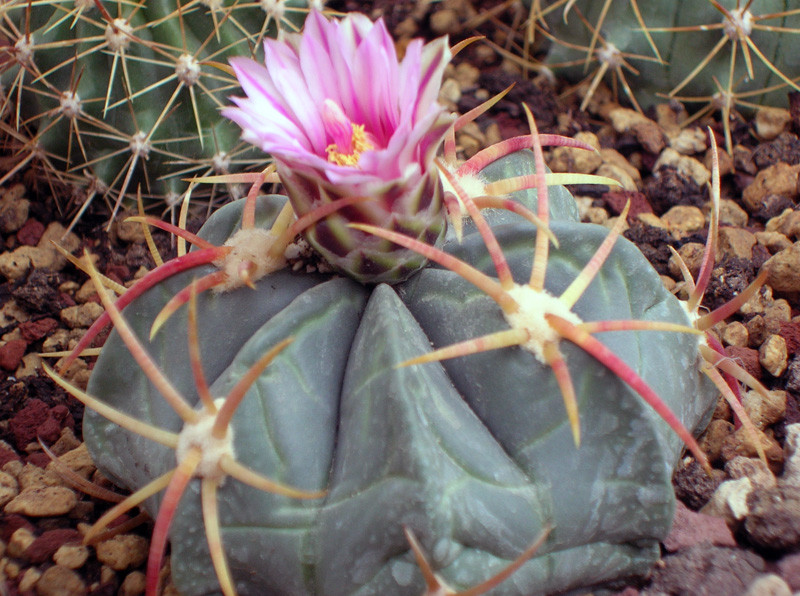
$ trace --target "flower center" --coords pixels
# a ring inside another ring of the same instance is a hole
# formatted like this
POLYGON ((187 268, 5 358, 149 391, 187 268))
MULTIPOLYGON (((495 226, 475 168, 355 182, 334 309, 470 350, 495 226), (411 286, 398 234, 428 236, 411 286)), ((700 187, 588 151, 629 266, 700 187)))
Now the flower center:
POLYGON ((339 106, 330 99, 326 99, 323 105, 323 120, 328 136, 334 141, 325 148, 329 162, 344 166, 357 166, 362 152, 374 148, 374 145, 370 142, 364 129, 364 125, 355 124, 350 121, 339 106))

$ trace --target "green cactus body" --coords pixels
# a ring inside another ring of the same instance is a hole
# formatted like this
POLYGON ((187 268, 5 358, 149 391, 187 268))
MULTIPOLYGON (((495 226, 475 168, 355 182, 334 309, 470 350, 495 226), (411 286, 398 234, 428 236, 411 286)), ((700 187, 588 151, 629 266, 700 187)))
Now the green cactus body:
MULTIPOLYGON (((159 0, 136 4, 103 3, 106 16, 91 2, 66 2, 30 3, 25 0, 11 0, 0 9, 6 23, 5 34, 14 45, 3 48, 18 65, 4 74, 2 81, 10 97, 19 104, 20 118, 16 124, 32 138, 28 151, 42 150, 58 178, 103 192, 135 194, 139 184, 144 195, 173 201, 187 190, 189 176, 233 172, 265 158, 240 141, 238 129, 218 113, 238 86, 235 80, 213 64, 226 64, 228 57, 260 51, 260 38, 276 33, 275 15, 269 15, 256 3, 217 3, 159 0), (22 76, 21 94, 17 79, 22 76), (31 38, 24 37, 29 26, 31 38)), ((303 14, 287 11, 285 17, 301 24, 303 14)), ((288 7, 306 6, 304 2, 287 2, 288 7)))
MULTIPOLYGON (((222 538, 237 590, 240 595, 422 595, 424 584, 403 532, 405 525, 419 538, 435 569, 453 588, 475 586, 516 558, 546 526, 554 526, 548 542, 493 594, 525 596, 569 591, 644 572, 659 558, 659 542, 669 530, 674 508, 671 473, 683 446, 667 425, 620 380, 577 347, 565 342, 562 348, 575 383, 583 429, 582 445, 576 448, 553 373, 523 349, 507 348, 443 362, 396 368, 399 363, 450 343, 508 327, 496 303, 450 271, 430 266, 399 286, 364 286, 344 278, 279 271, 259 281, 256 288, 198 296, 200 347, 213 395, 223 395, 264 351, 290 335, 295 339, 254 383, 232 421, 237 460, 275 480, 306 490, 328 490, 323 500, 298 501, 254 490, 228 477, 219 492, 222 538)), ((703 425, 716 395, 699 373, 696 335, 648 331, 603 333, 600 339, 648 382, 689 429, 703 425)), ((621 239, 573 310, 584 320, 637 319, 689 323, 684 310, 634 246, 621 239)), ((101 470, 132 490, 174 467, 174 454, 87 411, 83 435, 101 470)), ((107 342, 93 372, 88 392, 144 421, 175 430, 182 424, 137 368, 128 365, 129 355, 115 331, 107 342)), ((173 580, 185 596, 218 593, 218 585, 208 557, 197 485, 193 480, 182 500, 171 530, 173 580)), ((572 281, 608 232, 602 227, 579 223, 567 216, 551 223, 561 248, 551 248, 546 289, 558 293, 572 281)), ((196 395, 187 360, 185 311, 172 317, 148 347, 182 395, 196 395)), ((520 218, 505 214, 492 224, 516 279, 527 279, 536 230, 520 218)), ((123 312, 141 338, 166 300, 204 270, 183 273, 150 290, 123 312)), ((467 228, 462 245, 448 240, 444 249, 492 275, 494 270, 481 237, 467 228)), ((200 234, 218 245, 236 229, 241 213, 241 201, 215 212, 200 234)), ((264 225, 274 218, 284 198, 272 196, 259 198, 258 223, 264 225)), ((498 169, 527 158, 517 153, 498 169)), ((160 497, 152 498, 147 507, 157 511, 160 497)))
MULTIPOLYGON (((796 4, 788 0, 755 0, 741 16, 742 31, 748 31, 749 42, 729 29, 737 40, 735 47, 721 25, 727 18, 707 0, 670 0, 659 2, 637 2, 642 19, 665 64, 629 57, 627 62, 640 73, 625 72, 638 103, 644 108, 662 101, 688 77, 725 37, 727 41, 695 76, 674 94, 678 97, 703 98, 709 104, 716 93, 721 96, 718 104, 721 108, 726 102, 725 94, 729 92, 747 102, 766 105, 787 106, 787 93, 793 90, 785 79, 795 79, 800 71, 800 54, 797 33, 800 29, 800 14, 796 10, 796 4), (694 27, 712 25, 708 30, 684 30, 666 31, 657 29, 694 27), (744 51, 749 54, 753 71, 749 77, 744 51), (735 69, 731 76, 731 53, 735 51, 735 69), (776 27, 771 32, 762 27, 776 27), (753 46, 764 56, 759 57, 753 46), (765 18, 776 13, 776 18, 765 18)), ((635 56, 653 58, 654 52, 629 0, 609 0, 610 4, 599 32, 609 47, 598 41, 594 61, 604 52, 616 51, 635 56)), ((555 39, 589 48, 594 32, 580 20, 575 10, 568 14, 566 24, 560 7, 546 18, 555 39)), ((587 52, 554 42, 548 54, 547 63, 555 65, 578 60, 578 65, 558 70, 573 80, 582 80, 589 74, 582 64, 587 52)), ((598 23, 606 2, 579 0, 573 4, 593 27, 598 23)), ((719 4, 733 15, 746 4, 737 0, 720 0, 719 4)))

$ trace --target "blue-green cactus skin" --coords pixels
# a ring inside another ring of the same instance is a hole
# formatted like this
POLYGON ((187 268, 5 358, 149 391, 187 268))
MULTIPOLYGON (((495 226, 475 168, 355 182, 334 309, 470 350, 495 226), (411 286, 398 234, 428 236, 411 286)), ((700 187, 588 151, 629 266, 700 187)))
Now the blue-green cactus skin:
MULTIPOLYGON (((628 58, 629 63, 641 74, 625 73, 641 108, 667 101, 664 96, 682 82, 714 48, 724 34, 719 28, 707 31, 661 32, 652 31, 651 35, 665 64, 628 58)), ((644 24, 649 28, 689 27, 699 25, 719 25, 724 16, 707 0, 638 1, 644 24)), ((602 37, 622 52, 639 56, 654 57, 653 51, 628 0, 613 0, 601 29, 602 37)), ((752 29, 751 39, 773 65, 790 79, 794 79, 800 71, 800 37, 790 31, 767 31, 752 29)), ((693 80, 676 94, 681 97, 710 97, 719 91, 713 77, 727 90, 730 65, 730 42, 693 80)), ((736 70, 733 76, 733 91, 739 93, 765 89, 785 83, 750 50, 754 74, 749 80, 740 42, 736 58, 736 70)), ((573 9, 565 23, 559 8, 546 19, 555 38, 588 48, 593 34, 580 20, 573 9)), ((554 42, 548 54, 547 63, 554 65, 579 60, 578 66, 560 69, 558 73, 576 81, 581 80, 589 74, 583 67, 584 52, 554 42)), ((798 8, 793 0, 754 0, 749 10, 756 16, 783 12, 798 8)), ((768 93, 757 93, 746 97, 747 102, 786 107, 791 89, 785 86, 768 93)), ((578 0, 574 5, 593 26, 598 21, 604 2, 595 0, 578 0)), ((760 21, 763 25, 800 30, 800 14, 760 21)), ((729 10, 746 3, 735 0, 719 0, 719 4, 729 10)))
MULTIPOLYGON (((440 363, 394 368, 397 364, 431 349, 507 327, 496 304, 450 271, 430 266, 400 286, 365 287, 347 279, 282 271, 260 280, 257 289, 202 295, 198 300, 201 353, 214 395, 222 396, 263 352, 289 335, 295 338, 252 387, 232 421, 237 459, 267 476, 306 490, 327 489, 325 499, 301 502, 257 491, 229 478, 219 491, 223 541, 239 594, 287 596, 420 596, 425 587, 402 531, 406 524, 419 538, 435 569, 455 588, 469 588, 497 572, 529 545, 546 525, 554 525, 550 540, 522 568, 491 594, 513 596, 562 593, 645 572, 659 557, 659 541, 669 532, 675 503, 670 478, 682 446, 663 421, 622 382, 575 346, 561 342, 579 399, 583 443, 576 449, 553 373, 522 349, 510 348, 440 363)), ((659 332, 615 332, 598 336, 653 387, 689 429, 704 425, 716 396, 699 374, 696 335, 659 332)), ((620 319, 669 320, 689 324, 685 312, 634 246, 622 239, 574 309, 585 320, 620 319)), ((87 411, 83 435, 101 470, 131 490, 175 466, 173 454, 87 411)), ((137 370, 115 331, 107 341, 88 388, 91 394, 158 426, 179 431, 181 424, 137 370)), ((171 532, 173 581, 184 596, 219 593, 206 545, 197 482, 192 482, 181 502, 171 532)), ((608 232, 604 228, 565 219, 551 224, 561 248, 551 248, 546 287, 556 294, 568 286, 608 232)), ((179 391, 196 401, 188 360, 185 311, 177 313, 148 346, 179 391)), ((493 224, 517 281, 528 281, 535 233, 531 224, 518 220, 493 224)), ((147 292, 123 312, 140 337, 146 337, 152 319, 170 297, 204 270, 184 273, 147 292)), ((494 274, 481 239, 474 231, 445 249, 490 274, 494 274)), ((215 244, 233 232, 241 212, 240 201, 217 211, 201 232, 215 244)), ((260 198, 259 226, 275 216, 282 197, 260 198)), ((158 497, 147 504, 155 513, 158 497)))

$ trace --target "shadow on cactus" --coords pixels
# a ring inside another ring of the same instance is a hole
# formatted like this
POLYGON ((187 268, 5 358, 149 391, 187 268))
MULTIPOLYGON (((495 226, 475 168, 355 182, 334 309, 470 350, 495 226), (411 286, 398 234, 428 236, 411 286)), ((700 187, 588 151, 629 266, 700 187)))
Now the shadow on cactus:
POLYGON ((20 160, 4 179, 38 156, 44 156, 42 174, 85 189, 80 206, 74 206, 75 221, 96 197, 103 197, 115 214, 122 199, 141 185, 147 198, 164 200, 163 211, 173 208, 188 189, 185 177, 237 171, 264 160, 238 139, 236 128, 218 114, 237 82, 219 66, 232 56, 257 53, 265 36, 274 35, 279 26, 295 31, 306 11, 302 2, 227 3, 177 0, 129 2, 83 1, 34 2, 13 0, 0 6, 0 32, 7 41, 3 48, 3 106, 12 114, 11 123, 25 139, 19 148, 20 160))

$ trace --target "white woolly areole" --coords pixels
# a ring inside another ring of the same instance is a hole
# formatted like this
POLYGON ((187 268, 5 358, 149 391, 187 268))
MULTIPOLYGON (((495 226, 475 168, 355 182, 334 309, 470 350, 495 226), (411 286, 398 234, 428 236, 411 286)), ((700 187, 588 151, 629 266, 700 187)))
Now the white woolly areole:
POLYGON ((259 4, 262 10, 269 16, 276 20, 282 20, 286 11, 286 7, 285 0, 260 0, 259 4))
POLYGON ((277 259, 269 256, 269 251, 277 237, 269 231, 261 228, 253 228, 251 229, 242 229, 229 238, 225 245, 234 248, 227 256, 214 262, 215 265, 226 272, 228 276, 226 282, 216 287, 215 290, 222 292, 238 288, 244 285, 241 278, 241 268, 251 262, 254 266, 250 278, 254 282, 266 275, 285 266, 285 261, 282 257, 277 259))
POLYGON ((545 291, 537 291, 526 285, 516 285, 507 292, 517 303, 520 307, 517 312, 504 315, 508 323, 512 328, 525 330, 528 334, 528 340, 521 346, 533 354, 540 363, 546 364, 544 353, 544 344, 550 342, 558 342, 561 336, 551 328, 545 317, 548 314, 556 315, 576 325, 582 323, 581 319, 565 304, 558 298, 545 291))
POLYGON ((143 157, 148 160, 151 144, 144 132, 140 131, 131 137, 129 144, 129 148, 134 155, 143 157))
POLYGON ((726 35, 731 39, 742 40, 750 35, 753 27, 753 16, 751 12, 743 8, 730 10, 730 18, 724 18, 723 23, 723 28, 726 35))
POLYGON ((59 98, 60 112, 69 118, 75 118, 80 115, 82 108, 81 100, 78 94, 71 91, 64 91, 59 98))
MULTIPOLYGON (((689 320, 689 326, 698 329, 697 322, 702 316, 697 308, 690 310, 688 300, 677 300, 689 320)), ((707 335, 704 333, 701 335, 696 336, 698 341, 698 345, 704 345, 708 346, 707 335)))
MULTIPOLYGON (((200 416, 197 422, 190 424, 185 424, 179 435, 176 450, 176 458, 179 463, 185 459, 191 449, 196 448, 201 452, 201 460, 194 473, 194 477, 211 478, 219 478, 225 475, 220 468, 219 462, 223 455, 234 457, 233 438, 232 428, 227 428, 225 435, 222 439, 216 439, 211 432, 216 416, 203 409, 199 412, 200 416)), ((218 398, 214 402, 218 410, 224 402, 224 398, 218 398)))
POLYGON ((200 77, 201 71, 200 64, 194 56, 185 53, 185 54, 180 55, 176 63, 176 74, 180 82, 187 86, 192 86, 197 82, 200 77))
POLYGON ((14 45, 16 52, 16 58, 19 63, 28 63, 31 59, 33 55, 34 42, 33 35, 29 34, 18 39, 14 45))
POLYGON ((457 179, 459 184, 468 197, 475 198, 486 195, 486 183, 478 173, 474 173, 458 176, 457 179))
POLYGON ((211 160, 212 167, 215 173, 220 174, 224 174, 230 171, 231 162, 231 158, 227 152, 222 151, 215 153, 211 160))
POLYGON ((133 29, 129 22, 123 18, 116 18, 106 26, 105 33, 105 38, 111 50, 115 52, 127 50, 130 46, 133 29))
POLYGON ((607 43, 606 46, 597 50, 598 59, 602 62, 607 64, 611 68, 618 68, 622 63, 622 54, 615 45, 611 43, 607 43))

